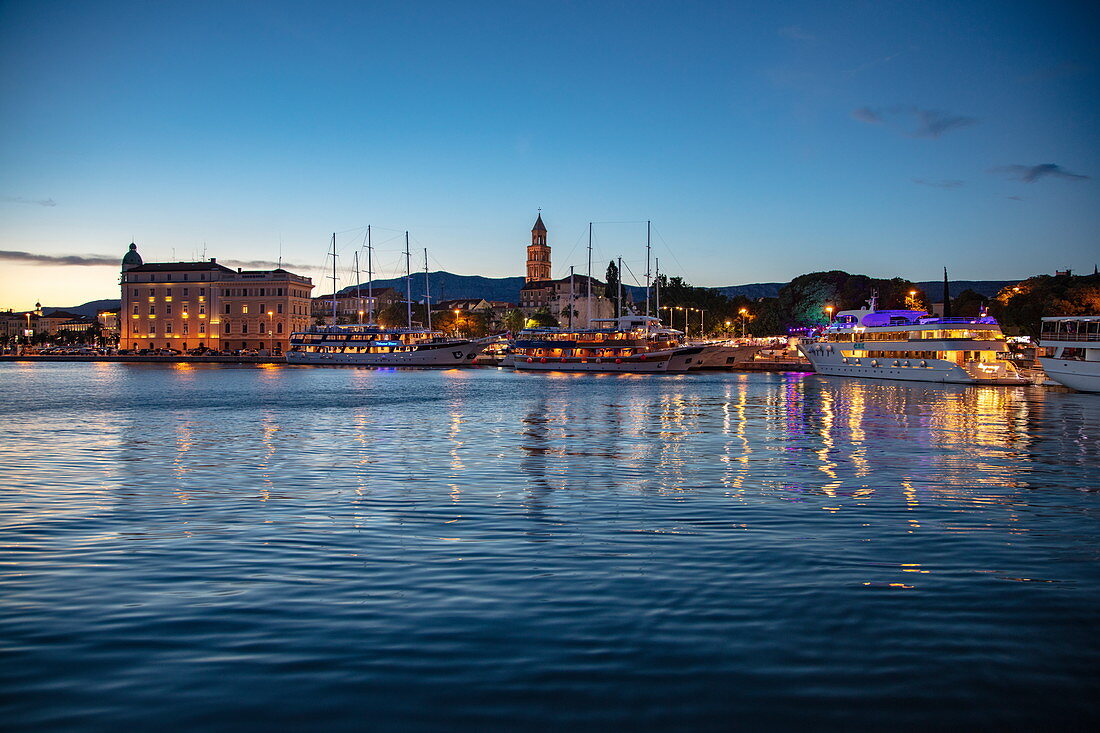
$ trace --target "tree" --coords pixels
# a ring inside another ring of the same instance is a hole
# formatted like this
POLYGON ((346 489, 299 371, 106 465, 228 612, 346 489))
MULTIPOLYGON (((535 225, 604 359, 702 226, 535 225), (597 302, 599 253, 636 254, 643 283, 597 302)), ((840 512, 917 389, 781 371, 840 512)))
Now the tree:
POLYGON ((406 309, 403 303, 390 303, 381 309, 377 314, 376 319, 379 325, 386 327, 399 327, 407 325, 407 314, 406 309))
POLYGON ((610 300, 615 304, 615 313, 618 314, 622 312, 619 294, 620 276, 619 269, 614 260, 609 262, 605 275, 606 280, 605 291, 605 297, 610 300))
POLYGON ((505 313, 503 320, 503 324, 506 329, 514 334, 523 329, 526 322, 526 318, 522 311, 518 309, 511 309, 505 313))
POLYGON ((527 325, 535 327, 548 327, 553 328, 559 325, 557 320, 547 309, 541 309, 527 319, 527 325))
POLYGON ((1013 335, 1025 334, 1037 339, 1040 331, 1042 317, 1056 316, 1092 315, 1100 312, 1100 275, 1084 276, 1062 275, 1055 276, 1045 275, 1035 276, 1016 285, 1004 288, 989 304, 991 314, 1000 322, 1006 333, 1013 335))

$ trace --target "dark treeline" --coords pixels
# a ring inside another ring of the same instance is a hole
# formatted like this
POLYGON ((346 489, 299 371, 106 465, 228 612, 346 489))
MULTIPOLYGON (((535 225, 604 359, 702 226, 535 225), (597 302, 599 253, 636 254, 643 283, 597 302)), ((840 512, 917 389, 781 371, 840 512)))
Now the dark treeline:
POLYGON ((1092 315, 1100 314, 1100 274, 1083 276, 1065 275, 1040 275, 1032 277, 1014 286, 1004 288, 989 304, 989 311, 1001 324, 1006 333, 1013 335, 1025 335, 1038 338, 1042 317, 1092 315))

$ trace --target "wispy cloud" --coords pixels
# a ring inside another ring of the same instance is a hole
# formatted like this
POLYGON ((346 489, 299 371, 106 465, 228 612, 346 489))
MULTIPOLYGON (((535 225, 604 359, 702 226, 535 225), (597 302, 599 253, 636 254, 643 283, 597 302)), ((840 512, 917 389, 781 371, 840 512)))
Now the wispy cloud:
POLYGON ((885 56, 870 60, 853 68, 844 70, 843 73, 849 75, 856 74, 882 64, 888 63, 901 55, 905 51, 898 51, 898 52, 885 56))
POLYGON ((43 199, 28 199, 23 197, 3 196, 2 199, 4 202, 25 204, 42 206, 47 207, 53 207, 57 205, 55 201, 51 198, 43 199))
MULTIPOLYGON (((89 255, 51 255, 17 251, 0 250, 0 261, 15 262, 37 265, 60 266, 104 266, 121 267, 121 256, 89 255)), ((279 262, 264 260, 230 260, 220 261, 226 267, 239 267, 243 269, 273 269, 280 266, 279 262)), ((317 266, 297 264, 284 262, 280 265, 285 269, 296 270, 312 270, 321 269, 317 266)))
POLYGON ((121 256, 110 257, 98 255, 47 255, 18 251, 0 250, 0 261, 20 262, 44 265, 93 266, 111 265, 121 267, 121 256))
POLYGON ((926 179, 915 178, 911 180, 917 184, 932 187, 946 189, 952 189, 962 187, 965 183, 960 180, 949 179, 937 181, 926 180, 926 179))
POLYGON ((793 40, 800 40, 807 41, 816 39, 815 36, 797 25, 783 26, 777 30, 779 36, 793 40))
POLYGON ((1049 163, 1029 166, 1016 164, 992 168, 991 172, 1005 175, 1013 179, 1028 183, 1033 183, 1043 178, 1050 177, 1079 181, 1084 180, 1090 180, 1090 176, 1069 172, 1057 164, 1049 163))
POLYGON ((866 106, 853 110, 851 114, 854 119, 869 124, 884 124, 912 137, 938 138, 947 132, 972 125, 978 122, 977 118, 949 113, 941 110, 925 109, 910 105, 900 105, 887 108, 877 109, 866 106))
POLYGON ((882 116, 870 108, 868 107, 861 107, 852 111, 851 115, 855 119, 862 122, 870 124, 880 124, 884 121, 882 116))

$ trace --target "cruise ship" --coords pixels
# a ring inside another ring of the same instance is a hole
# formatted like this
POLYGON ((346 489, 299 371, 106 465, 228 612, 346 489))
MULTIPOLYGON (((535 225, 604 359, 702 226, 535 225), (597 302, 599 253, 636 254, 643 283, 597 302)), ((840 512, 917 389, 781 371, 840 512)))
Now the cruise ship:
POLYGON ((663 326, 657 317, 629 315, 616 318, 593 319, 588 329, 539 328, 525 329, 517 334, 507 364, 520 371, 567 371, 649 373, 685 372, 702 366, 704 354, 708 346, 683 346, 683 332, 663 326))
POLYGON ((475 340, 448 338, 441 332, 411 328, 389 328, 373 324, 320 326, 291 334, 291 348, 286 354, 287 362, 293 364, 371 366, 384 367, 453 367, 471 365, 477 357, 494 339, 475 340))
POLYGON ((1008 350, 1004 335, 996 321, 987 315, 969 318, 936 317, 918 310, 877 310, 873 296, 865 309, 840 311, 817 340, 802 343, 798 346, 817 372, 824 375, 966 384, 1015 385, 1029 383, 1018 372, 1014 364, 1005 357, 1008 350))
POLYGON ((1039 345, 1053 350, 1052 356, 1038 357, 1047 378, 1075 390, 1096 393, 1100 392, 1100 316, 1071 316, 1067 317, 1047 317, 1042 319, 1042 327, 1039 345))

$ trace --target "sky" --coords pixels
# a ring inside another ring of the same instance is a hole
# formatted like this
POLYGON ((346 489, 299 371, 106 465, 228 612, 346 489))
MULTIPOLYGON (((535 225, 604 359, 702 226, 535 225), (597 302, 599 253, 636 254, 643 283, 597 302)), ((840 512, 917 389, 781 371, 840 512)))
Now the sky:
POLYGON ((147 262, 208 258, 252 269, 280 261, 326 290, 327 251, 335 231, 341 286, 370 224, 380 278, 403 272, 404 231, 408 230, 417 268, 427 247, 430 269, 497 277, 522 275, 531 226, 540 208, 549 232, 555 277, 587 269, 588 222, 593 224, 593 272, 622 255, 630 276, 644 278, 647 219, 661 271, 707 287, 788 280, 807 271, 830 270, 934 281, 947 265, 954 279, 1014 279, 1066 268, 1090 272, 1100 256, 1100 58, 1097 15, 1090 3, 879 0, 860 2, 354 2, 0 2, 0 309, 71 305, 118 296, 118 263, 132 240, 147 262))

